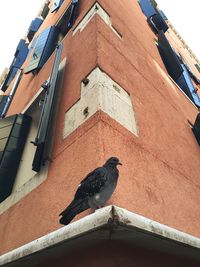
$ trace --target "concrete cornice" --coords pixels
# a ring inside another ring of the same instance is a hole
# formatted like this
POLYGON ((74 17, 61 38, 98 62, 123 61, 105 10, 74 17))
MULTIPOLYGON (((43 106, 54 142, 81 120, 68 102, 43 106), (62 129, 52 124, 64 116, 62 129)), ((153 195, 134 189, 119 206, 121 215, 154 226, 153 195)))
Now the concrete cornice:
POLYGON ((66 252, 73 247, 75 250, 82 242, 83 246, 87 241, 91 242, 100 240, 113 239, 122 240, 129 243, 130 245, 143 247, 192 259, 200 260, 200 238, 195 237, 139 215, 115 206, 109 206, 98 210, 94 213, 66 226, 61 228, 42 237, 12 251, 0 256, 0 266, 31 266, 36 262, 47 260, 50 257, 56 257, 57 253, 64 251, 66 252))

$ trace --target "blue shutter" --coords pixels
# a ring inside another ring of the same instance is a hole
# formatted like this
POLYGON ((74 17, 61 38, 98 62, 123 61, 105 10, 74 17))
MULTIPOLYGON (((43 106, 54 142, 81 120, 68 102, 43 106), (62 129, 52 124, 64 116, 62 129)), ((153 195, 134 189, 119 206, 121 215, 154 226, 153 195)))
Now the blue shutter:
POLYGON ((54 51, 57 44, 58 30, 55 26, 50 26, 42 32, 38 38, 34 48, 32 52, 32 55, 28 64, 27 68, 25 69, 25 73, 28 73, 34 70, 40 69, 46 62, 51 55, 53 51, 54 51))
POLYGON ((1 89, 4 93, 5 92, 14 78, 18 70, 18 68, 11 66, 8 74, 3 84, 2 85, 1 89))
POLYGON ((185 67, 186 67, 188 72, 190 76, 197 85, 199 85, 200 83, 200 81, 193 72, 188 65, 184 62, 185 67))
POLYGON ((14 78, 17 72, 21 67, 25 61, 27 57, 28 53, 28 44, 24 41, 26 40, 21 39, 18 45, 14 56, 15 56, 13 61, 10 67, 9 72, 1 88, 1 90, 5 92, 14 78))
POLYGON ((51 13, 52 13, 58 9, 62 4, 64 0, 55 0, 51 8, 51 13))
POLYGON ((139 3, 143 12, 147 18, 152 16, 156 14, 157 13, 155 8, 153 6, 149 0, 140 0, 139 3))
POLYGON ((56 82, 58 74, 58 70, 60 62, 62 50, 63 48, 63 44, 60 44, 57 49, 56 52, 55 58, 52 71, 48 85, 46 94, 40 119, 37 136, 34 143, 37 146, 32 166, 32 169, 37 172, 40 171, 41 165, 44 164, 45 159, 46 161, 47 147, 47 143, 48 137, 50 134, 52 126, 51 124, 54 113, 56 100, 56 82))
POLYGON ((199 145, 200 147, 200 112, 197 116, 194 124, 192 130, 194 134, 199 145))
POLYGON ((158 34, 158 48, 162 59, 169 74, 175 81, 179 78, 183 71, 180 61, 176 54, 173 50, 166 37, 163 31, 159 31, 158 34))
POLYGON ((8 96, 3 95, 3 97, 1 94, 0 99, 0 117, 1 119, 2 115, 3 112, 8 99, 8 96))
POLYGON ((4 200, 11 194, 18 168, 23 150, 28 133, 30 127, 31 119, 29 116, 24 115, 20 114, 21 115, 16 115, 5 118, 0 121, 0 203, 4 200))
POLYGON ((35 18, 31 23, 29 27, 27 37, 29 41, 30 42, 33 38, 34 34, 37 32, 43 21, 43 20, 39 18, 35 18))
POLYGON ((15 57, 13 62, 12 65, 13 66, 19 69, 23 64, 27 57, 28 53, 28 45, 25 40, 21 39, 18 45, 15 53, 15 57))
POLYGON ((190 76, 186 67, 184 64, 181 64, 183 71, 183 72, 180 77, 176 80, 177 83, 180 87, 186 94, 194 103, 197 107, 200 107, 200 99, 191 80, 190 76))

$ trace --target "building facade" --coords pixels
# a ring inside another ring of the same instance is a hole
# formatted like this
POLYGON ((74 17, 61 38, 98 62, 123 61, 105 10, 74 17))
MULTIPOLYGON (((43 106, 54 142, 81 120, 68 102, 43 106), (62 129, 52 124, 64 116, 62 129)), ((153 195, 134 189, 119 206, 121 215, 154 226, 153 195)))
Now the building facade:
POLYGON ((113 1, 109 0, 53 0, 44 2, 35 19, 31 22, 25 38, 21 40, 17 46, 12 65, 1 75, 0 118, 0 265, 5 266, 133 266, 200 266, 200 229, 199 225, 200 209, 200 93, 200 66, 198 60, 154 1, 146 0, 113 1), (79 183, 91 170, 102 165, 110 156, 117 156, 123 165, 119 167, 120 174, 117 187, 106 207, 96 211, 88 210, 76 216, 73 222, 63 228, 59 223, 59 214, 71 201, 79 183))

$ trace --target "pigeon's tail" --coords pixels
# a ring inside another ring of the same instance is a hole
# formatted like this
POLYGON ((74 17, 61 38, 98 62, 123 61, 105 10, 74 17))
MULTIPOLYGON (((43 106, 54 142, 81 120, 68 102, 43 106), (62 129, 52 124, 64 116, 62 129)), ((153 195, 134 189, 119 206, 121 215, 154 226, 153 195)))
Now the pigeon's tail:
POLYGON ((65 225, 69 224, 76 215, 89 208, 89 206, 88 201, 84 199, 85 200, 78 200, 74 199, 67 208, 60 213, 59 216, 62 216, 59 222, 64 225, 65 225))

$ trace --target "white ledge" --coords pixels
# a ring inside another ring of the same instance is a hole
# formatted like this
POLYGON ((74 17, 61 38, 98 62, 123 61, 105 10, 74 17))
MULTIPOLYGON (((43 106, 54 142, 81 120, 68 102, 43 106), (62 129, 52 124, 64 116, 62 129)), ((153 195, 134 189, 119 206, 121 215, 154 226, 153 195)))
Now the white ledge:
POLYGON ((61 228, 42 237, 12 251, 0 256, 0 266, 24 266, 29 266, 30 262, 37 261, 38 264, 41 260, 48 259, 56 247, 56 252, 65 250, 65 255, 68 250, 73 248, 77 249, 82 242, 82 247, 87 241, 91 242, 106 239, 113 239, 128 241, 130 245, 140 246, 162 252, 189 258, 191 259, 200 260, 200 238, 195 237, 144 217, 115 206, 109 206, 98 210, 94 213, 66 226, 61 228))
POLYGON ((95 15, 99 15, 101 18, 114 33, 121 39, 122 37, 116 30, 113 26, 112 23, 111 19, 108 13, 100 6, 98 2, 96 2, 84 17, 75 28, 73 31, 73 35, 74 35, 78 32, 84 31, 82 30, 88 25, 91 20, 95 15))

